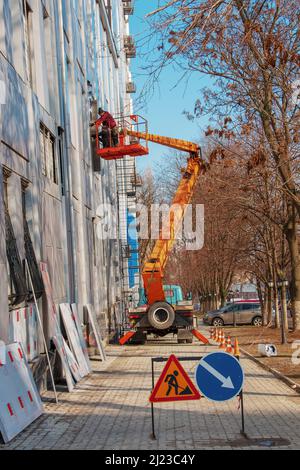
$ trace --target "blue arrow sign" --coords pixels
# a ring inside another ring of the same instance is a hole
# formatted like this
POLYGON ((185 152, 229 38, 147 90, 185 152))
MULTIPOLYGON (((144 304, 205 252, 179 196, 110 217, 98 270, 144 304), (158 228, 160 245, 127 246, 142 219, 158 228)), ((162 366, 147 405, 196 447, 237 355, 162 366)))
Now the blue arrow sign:
POLYGON ((243 387, 244 379, 244 372, 238 360, 233 356, 224 352, 214 352, 203 357, 200 361, 195 372, 195 377, 199 390, 204 396, 213 401, 226 401, 231 399, 238 395, 243 387))

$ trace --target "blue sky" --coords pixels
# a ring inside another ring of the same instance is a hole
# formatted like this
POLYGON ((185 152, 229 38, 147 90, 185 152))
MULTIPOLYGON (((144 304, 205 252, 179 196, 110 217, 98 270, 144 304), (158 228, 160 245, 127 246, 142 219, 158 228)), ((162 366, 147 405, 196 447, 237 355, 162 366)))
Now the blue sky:
MULTIPOLYGON (((143 115, 148 120, 149 128, 149 132, 156 134, 162 135, 194 141, 198 141, 201 136, 201 128, 207 127, 208 122, 207 118, 190 121, 182 114, 184 110, 192 112, 196 101, 200 96, 200 90, 208 83, 208 79, 199 75, 201 74, 194 73, 189 77, 188 82, 185 80, 176 85, 183 73, 178 70, 174 70, 174 66, 168 66, 161 75, 153 96, 150 96, 145 109, 139 110, 139 114, 143 115)), ((139 93, 142 89, 147 77, 141 75, 145 73, 142 68, 145 64, 142 55, 144 51, 140 44, 141 40, 145 35, 148 26, 144 16, 155 8, 157 2, 150 2, 143 0, 135 0, 135 11, 131 19, 130 25, 131 33, 135 38, 137 46, 137 57, 131 61, 131 69, 133 74, 133 78, 137 86, 137 92, 134 98, 138 97, 139 93)), ((142 171, 149 167, 155 171, 159 162, 169 154, 169 150, 162 146, 155 144, 150 144, 150 155, 145 157, 138 157, 137 162, 138 170, 142 171)))

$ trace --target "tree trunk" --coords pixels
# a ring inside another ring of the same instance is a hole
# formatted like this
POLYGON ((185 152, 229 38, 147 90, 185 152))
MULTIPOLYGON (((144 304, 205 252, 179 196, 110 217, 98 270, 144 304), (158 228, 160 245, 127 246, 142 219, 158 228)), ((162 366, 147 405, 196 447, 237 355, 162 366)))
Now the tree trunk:
POLYGON ((268 326, 272 326, 272 292, 272 288, 268 287, 267 288, 267 300, 268 298, 267 305, 267 324, 268 326))
POLYGON ((273 291, 274 296, 273 301, 274 299, 275 317, 275 328, 279 328, 280 326, 280 320, 279 307, 278 294, 278 290, 276 282, 274 284, 274 293, 273 291))
POLYGON ((257 278, 256 281, 258 297, 261 305, 261 310, 262 314, 263 314, 265 306, 264 295, 263 297, 262 287, 260 279, 257 278))
POLYGON ((281 304, 283 319, 284 328, 287 333, 288 331, 288 324, 287 305, 286 287, 282 285, 281 295, 281 304))
POLYGON ((220 304, 221 308, 222 307, 224 306, 226 301, 226 297, 223 290, 221 290, 220 299, 221 306, 220 304))
POLYGON ((263 326, 265 326, 267 325, 268 309, 268 299, 267 288, 265 288, 264 294, 264 298, 262 307, 263 321, 263 326))
POLYGON ((297 235, 297 231, 296 212, 295 207, 289 204, 290 220, 285 231, 285 233, 288 243, 291 259, 291 272, 292 276, 290 289, 293 317, 293 330, 300 330, 300 262, 299 243, 297 235))

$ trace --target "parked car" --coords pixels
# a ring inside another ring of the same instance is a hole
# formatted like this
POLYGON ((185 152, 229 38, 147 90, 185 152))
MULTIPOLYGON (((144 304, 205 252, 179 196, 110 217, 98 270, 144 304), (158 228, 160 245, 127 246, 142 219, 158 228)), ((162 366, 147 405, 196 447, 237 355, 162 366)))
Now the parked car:
POLYGON ((263 321, 260 303, 258 302, 238 301, 225 306, 217 310, 211 311, 206 313, 203 318, 203 323, 217 327, 221 327, 225 325, 234 325, 234 315, 236 318, 236 325, 242 325, 251 324, 255 326, 262 326, 263 321))

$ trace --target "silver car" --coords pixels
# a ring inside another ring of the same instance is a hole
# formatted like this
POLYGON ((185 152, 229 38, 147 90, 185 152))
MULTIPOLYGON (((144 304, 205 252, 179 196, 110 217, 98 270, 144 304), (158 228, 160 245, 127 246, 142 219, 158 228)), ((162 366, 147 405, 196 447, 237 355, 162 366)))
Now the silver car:
POLYGON ((248 302, 240 302, 238 303, 232 303, 221 308, 217 310, 211 311, 205 314, 203 318, 203 322, 209 325, 216 327, 220 327, 224 325, 242 325, 251 324, 255 326, 262 326, 263 322, 260 303, 248 302))

